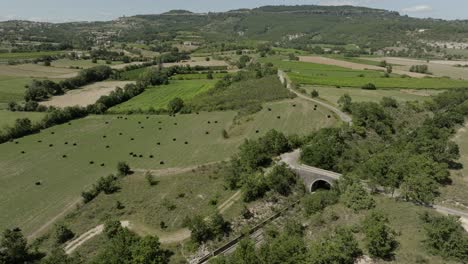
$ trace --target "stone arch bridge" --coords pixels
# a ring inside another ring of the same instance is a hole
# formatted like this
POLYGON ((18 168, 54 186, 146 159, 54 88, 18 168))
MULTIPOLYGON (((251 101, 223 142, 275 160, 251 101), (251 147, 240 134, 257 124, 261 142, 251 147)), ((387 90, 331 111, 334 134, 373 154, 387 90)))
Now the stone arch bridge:
POLYGON ((295 150, 295 151, 281 155, 280 162, 287 164, 302 180, 304 184, 309 192, 313 192, 318 189, 321 188, 329 189, 342 175, 337 173, 305 165, 300 163, 300 149, 295 150))

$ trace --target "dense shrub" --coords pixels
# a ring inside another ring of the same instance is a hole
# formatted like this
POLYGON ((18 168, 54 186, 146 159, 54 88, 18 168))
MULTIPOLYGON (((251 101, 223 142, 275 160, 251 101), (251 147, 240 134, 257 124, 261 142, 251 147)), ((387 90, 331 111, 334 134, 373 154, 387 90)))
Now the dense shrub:
POLYGON ((412 65, 410 68, 410 72, 413 72, 425 74, 429 73, 429 70, 428 65, 412 65))
POLYGON ((334 190, 330 190, 332 191, 318 191, 312 194, 307 194, 309 195, 305 196, 302 202, 305 213, 310 216, 311 215, 321 211, 327 207, 328 206, 335 204, 339 201, 339 194, 334 190))

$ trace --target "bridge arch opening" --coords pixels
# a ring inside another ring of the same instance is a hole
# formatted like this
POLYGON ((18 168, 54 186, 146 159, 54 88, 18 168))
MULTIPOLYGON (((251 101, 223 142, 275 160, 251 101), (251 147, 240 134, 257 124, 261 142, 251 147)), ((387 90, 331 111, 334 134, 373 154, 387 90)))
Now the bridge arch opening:
POLYGON ((313 192, 317 191, 318 190, 330 190, 331 188, 331 183, 325 180, 321 180, 321 179, 313 182, 310 188, 310 191, 313 192))

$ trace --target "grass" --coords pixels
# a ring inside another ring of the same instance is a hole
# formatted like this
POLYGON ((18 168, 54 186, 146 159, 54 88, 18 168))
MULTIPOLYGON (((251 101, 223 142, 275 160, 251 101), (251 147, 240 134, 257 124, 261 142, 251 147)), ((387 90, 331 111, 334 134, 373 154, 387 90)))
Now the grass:
POLYGON ((56 51, 42 51, 40 52, 31 52, 11 53, 0 53, 0 61, 17 60, 29 59, 33 59, 40 58, 46 56, 53 56, 58 55, 63 53, 64 52, 56 51))
POLYGON ((140 78, 142 74, 146 72, 149 69, 147 68, 137 68, 139 69, 135 69, 128 71, 126 71, 121 74, 121 78, 124 80, 132 80, 136 81, 139 77, 140 78))
POLYGON ((17 77, 6 77, 0 76, 0 109, 5 108, 8 102, 13 101, 17 102, 23 100, 25 89, 25 85, 29 85, 32 80, 31 78, 17 77))
MULTIPOLYGON (((179 74, 171 77, 171 79, 176 80, 194 80, 207 79, 207 74, 203 73, 193 73, 191 74, 179 74)), ((227 75, 227 73, 214 73, 212 74, 214 79, 220 79, 227 75)))
MULTIPOLYGON (((52 62, 51 66, 53 67, 60 68, 68 68, 72 67, 89 68, 94 67, 100 65, 108 65, 105 60, 98 60, 97 63, 93 63, 92 60, 78 60, 64 59, 60 59, 52 62)), ((111 61, 111 65, 121 64, 123 62, 117 62, 113 61, 112 63, 111 61)))
POLYGON ((33 123, 41 120, 45 115, 45 113, 33 112, 13 112, 5 110, 0 110, 0 131, 6 126, 10 126, 14 124, 16 119, 21 118, 29 118, 33 123))
POLYGON ((324 57, 332 58, 333 59, 341 60, 354 63, 369 65, 374 66, 380 66, 380 62, 378 61, 366 60, 368 59, 357 57, 348 57, 341 55, 333 55, 329 54, 331 55, 324 55, 324 57))
POLYGON ((188 100, 199 94, 207 91, 213 88, 216 81, 214 80, 192 80, 184 81, 172 80, 169 85, 159 86, 148 88, 141 94, 124 103, 110 109, 109 111, 115 113, 120 113, 138 109, 147 110, 151 108, 151 107, 155 109, 166 108, 169 102, 174 98, 179 97, 184 100, 188 100))
POLYGON ((304 86, 300 87, 303 88, 310 94, 313 89, 319 92, 319 98, 324 100, 332 104, 337 105, 337 102, 341 96, 345 94, 349 94, 352 98, 354 102, 363 102, 367 101, 376 102, 380 102, 383 97, 391 97, 401 102, 410 101, 415 101, 430 100, 432 95, 435 95, 441 92, 440 90, 429 90, 425 91, 415 90, 404 90, 390 89, 370 90, 366 90, 359 88, 337 88, 333 87, 311 86, 304 86))
POLYGON ((167 116, 144 116, 140 115, 124 116, 128 119, 118 119, 115 115, 92 116, 48 129, 44 130, 40 133, 17 140, 18 144, 10 142, 0 145, 0 165, 2 172, 0 179, 0 229, 20 227, 26 234, 30 234, 45 223, 76 202, 83 190, 95 183, 98 178, 115 172, 118 161, 127 161, 131 167, 144 170, 149 169, 182 168, 226 159, 236 152, 238 147, 244 139, 259 136, 265 133, 271 128, 283 129, 292 133, 307 133, 322 126, 332 126, 338 121, 333 117, 328 120, 326 110, 320 107, 315 113, 300 106, 293 107, 289 101, 264 105, 270 107, 275 113, 261 112, 251 118, 258 121, 241 120, 233 123, 236 112, 212 112, 171 117, 167 116), (230 139, 224 139, 222 135, 223 128, 230 134, 230 139), (130 156, 130 151, 143 158, 130 156), (42 182, 41 186, 34 185, 38 181, 42 182), (282 118, 276 119, 280 113, 282 118), (89 161, 95 161, 92 166, 89 161), (261 124, 254 123, 261 120, 261 124))
POLYGON ((458 88, 468 87, 468 81, 456 80, 445 78, 403 78, 398 75, 392 74, 390 78, 383 78, 383 72, 368 70, 354 70, 330 65, 326 65, 304 62, 285 61, 274 57, 270 57, 262 61, 273 63, 280 68, 288 71, 288 76, 296 83, 313 85, 351 87, 361 87, 366 84, 373 83, 379 88, 435 89, 458 88))

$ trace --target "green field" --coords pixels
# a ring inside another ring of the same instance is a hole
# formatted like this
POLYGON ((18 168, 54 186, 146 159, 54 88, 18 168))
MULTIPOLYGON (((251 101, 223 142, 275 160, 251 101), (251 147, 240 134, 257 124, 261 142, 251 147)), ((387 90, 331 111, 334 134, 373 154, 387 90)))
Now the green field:
POLYGON ((10 53, 0 53, 0 61, 17 60, 29 59, 33 59, 40 58, 46 56, 53 56, 58 55, 63 53, 64 52, 56 51, 43 51, 41 52, 30 52, 10 53))
POLYGON ((23 100, 25 89, 25 85, 29 84, 32 80, 31 78, 15 77, 4 77, 0 76, 0 109, 4 109, 8 102, 13 101, 17 102, 23 100))
MULTIPOLYGON (((100 65, 109 65, 103 60, 98 60, 97 63, 93 63, 92 60, 78 60, 64 59, 60 59, 52 62, 51 65, 52 67, 63 68, 77 67, 82 68, 89 68, 94 67, 100 65)), ((113 65, 122 64, 122 62, 118 62, 114 61, 110 64, 113 65)))
POLYGON ((370 90, 366 90, 358 88, 338 88, 332 87, 310 86, 302 86, 307 92, 309 95, 312 90, 315 90, 319 92, 319 98, 324 100, 334 105, 337 105, 337 102, 340 97, 345 94, 349 94, 352 98, 354 102, 363 102, 367 101, 376 102, 380 102, 383 97, 390 97, 394 98, 399 101, 403 102, 408 101, 413 101, 430 100, 430 95, 435 95, 443 91, 441 90, 404 90, 390 89, 370 90))
MULTIPOLYGON (((203 73, 193 73, 191 74, 180 74, 172 76, 171 79, 176 80, 194 80, 207 79, 207 74, 203 73)), ((212 74, 214 79, 220 79, 227 75, 227 73, 214 73, 212 74)))
POLYGON ((390 78, 383 77, 383 72, 367 70, 354 70, 330 65, 326 65, 304 62, 288 61, 275 58, 266 58, 261 61, 272 62, 278 67, 286 71, 293 82, 301 84, 328 86, 355 87, 361 87, 369 83, 373 83, 379 88, 397 88, 420 89, 433 89, 456 88, 461 88, 468 87, 468 81, 456 80, 445 78, 403 78, 398 75, 392 74, 390 78))
POLYGON ((138 115, 126 116, 127 120, 118 118, 114 115, 92 116, 48 129, 44 130, 40 133, 17 140, 18 144, 10 143, 0 144, 0 166, 2 170, 0 177, 0 218, 0 228, 20 226, 28 235, 58 214, 68 206, 72 206, 84 189, 96 182, 99 177, 115 172, 117 161, 127 161, 132 168, 145 169, 159 169, 190 166, 228 159, 235 152, 244 139, 260 136, 274 128, 290 133, 306 133, 324 126, 334 126, 338 120, 334 117, 326 118, 330 113, 320 106, 315 112, 306 101, 285 101, 265 105, 265 109, 248 119, 243 119, 233 124, 236 112, 215 112, 185 115, 175 117, 163 116, 147 116, 138 115), (223 128, 228 131, 230 138, 225 140, 222 135, 223 128), (129 156, 130 152, 136 153, 139 157, 129 156), (43 182, 41 186, 34 185, 39 181, 43 182), (92 166, 89 161, 95 161, 92 166))
POLYGON ((41 120, 45 115, 45 113, 35 112, 13 112, 5 110, 0 110, 0 131, 6 126, 10 126, 14 124, 15 120, 19 118, 29 118, 33 123, 41 120))
POLYGON ((155 109, 166 108, 168 103, 174 98, 179 97, 185 100, 191 99, 196 95, 207 91, 214 87, 216 80, 184 80, 186 81, 173 80, 167 85, 152 87, 147 89, 141 94, 124 103, 110 109, 109 111, 113 113, 121 113, 133 110, 139 110, 137 109, 147 110, 151 107, 155 109))

